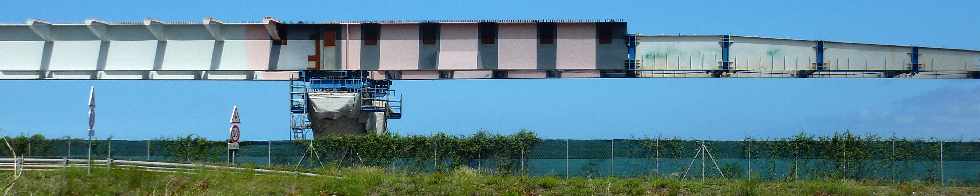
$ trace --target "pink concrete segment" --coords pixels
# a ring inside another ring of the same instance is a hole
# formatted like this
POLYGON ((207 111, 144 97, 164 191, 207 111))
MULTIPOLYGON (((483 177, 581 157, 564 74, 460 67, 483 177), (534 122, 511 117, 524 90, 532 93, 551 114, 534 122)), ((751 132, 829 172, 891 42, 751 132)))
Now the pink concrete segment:
POLYGON ((266 29, 260 26, 246 26, 245 31, 246 38, 250 39, 254 39, 254 41, 248 41, 245 46, 246 50, 248 69, 253 70, 263 70, 268 69, 268 66, 270 58, 270 53, 271 41, 260 39, 259 38, 269 37, 266 29))
POLYGON ((556 69, 596 69, 596 32, 595 25, 590 23, 562 23, 558 24, 557 35, 557 52, 556 69))
POLYGON ((294 71, 280 71, 276 72, 264 71, 259 71, 255 72, 256 76, 256 80, 288 80, 293 76, 297 74, 299 74, 294 71))
POLYGON ((347 70, 360 70, 361 34, 361 29, 359 24, 350 24, 345 26, 344 30, 341 32, 343 39, 340 44, 341 56, 341 65, 342 69, 347 70))
POLYGON ((546 78, 547 75, 545 71, 525 70, 513 70, 507 72, 507 78, 527 78, 531 79, 536 78, 546 78))
POLYGON ((379 70, 419 70, 419 54, 420 50, 419 39, 419 24, 386 24, 381 25, 380 44, 380 61, 379 70))
POLYGON ((401 74, 401 79, 412 80, 426 80, 439 79, 439 72, 437 71, 402 71, 401 74))
POLYGON ((492 76, 492 71, 478 70, 480 71, 454 71, 453 74, 453 78, 460 79, 478 79, 491 78, 492 76))
POLYGON ((500 24, 498 30, 498 69, 537 69, 537 26, 534 24, 500 24))
POLYGON ((600 72, 597 70, 576 70, 572 71, 563 71, 560 76, 563 78, 596 78, 600 77, 600 72))
POLYGON ((477 36, 478 32, 478 28, 477 24, 458 24, 449 23, 445 24, 441 24, 440 39, 439 64, 438 68, 444 70, 454 70, 477 69, 478 47, 477 36))

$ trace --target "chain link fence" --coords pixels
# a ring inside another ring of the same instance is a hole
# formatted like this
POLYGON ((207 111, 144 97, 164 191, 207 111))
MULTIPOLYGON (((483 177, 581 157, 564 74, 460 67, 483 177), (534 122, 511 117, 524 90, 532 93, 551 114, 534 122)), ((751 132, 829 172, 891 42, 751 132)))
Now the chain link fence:
MULTIPOLYGON (((705 151, 700 151, 702 141, 665 138, 590 140, 545 139, 536 141, 525 150, 507 150, 500 146, 478 147, 484 149, 466 150, 475 145, 466 145, 463 140, 418 140, 419 145, 386 146, 378 147, 367 145, 340 147, 317 143, 312 146, 318 156, 311 156, 309 143, 289 141, 243 141, 235 161, 240 164, 311 167, 326 164, 341 166, 375 166, 390 169, 433 171, 463 166, 492 173, 501 173, 567 177, 650 176, 700 178, 714 178, 724 176, 728 178, 779 180, 838 178, 902 182, 919 181, 949 184, 980 185, 980 140, 913 140, 894 138, 860 137, 848 135, 821 138, 803 137, 775 140, 746 139, 739 141, 703 141, 705 151)), ((154 161, 227 163, 226 143, 213 141, 183 142, 172 140, 149 140, 137 141, 115 140, 94 140, 92 155, 93 159, 141 160, 154 161)), ((18 155, 33 158, 72 158, 83 159, 88 156, 88 141, 79 139, 8 139, 18 155)), ((10 153, 3 149, 0 154, 10 158, 10 153)))

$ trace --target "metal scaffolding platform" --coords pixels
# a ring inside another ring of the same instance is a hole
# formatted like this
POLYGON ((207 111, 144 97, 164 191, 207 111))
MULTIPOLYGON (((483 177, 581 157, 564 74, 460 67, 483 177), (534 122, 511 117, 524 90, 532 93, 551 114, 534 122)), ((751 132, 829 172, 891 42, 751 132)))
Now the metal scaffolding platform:
POLYGON ((311 93, 329 93, 356 94, 355 106, 360 112, 369 113, 383 113, 385 125, 381 128, 387 130, 387 119, 401 119, 403 100, 401 96, 395 96, 395 90, 390 89, 392 83, 391 80, 372 80, 368 71, 301 71, 290 80, 291 138, 295 140, 303 140, 317 132, 311 119, 313 110, 310 100, 311 93))

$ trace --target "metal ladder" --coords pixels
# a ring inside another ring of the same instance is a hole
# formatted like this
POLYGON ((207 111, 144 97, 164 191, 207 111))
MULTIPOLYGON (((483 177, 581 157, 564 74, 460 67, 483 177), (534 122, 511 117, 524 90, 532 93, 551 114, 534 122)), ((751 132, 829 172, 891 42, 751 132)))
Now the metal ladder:
POLYGON ((290 135, 291 140, 305 140, 308 133, 311 133, 311 129, 309 117, 309 109, 307 105, 308 101, 308 87, 306 82, 304 79, 304 72, 299 72, 298 75, 290 76, 289 87, 290 122, 291 136, 290 135))

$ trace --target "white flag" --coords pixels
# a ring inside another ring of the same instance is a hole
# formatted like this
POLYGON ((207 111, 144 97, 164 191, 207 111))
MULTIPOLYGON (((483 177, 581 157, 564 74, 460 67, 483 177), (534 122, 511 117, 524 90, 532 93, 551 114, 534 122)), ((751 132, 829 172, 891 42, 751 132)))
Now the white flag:
POLYGON ((94 129, 95 123, 95 93, 94 86, 92 86, 90 90, 90 96, 88 104, 89 108, 88 112, 89 118, 89 125, 88 129, 90 135, 94 129))

